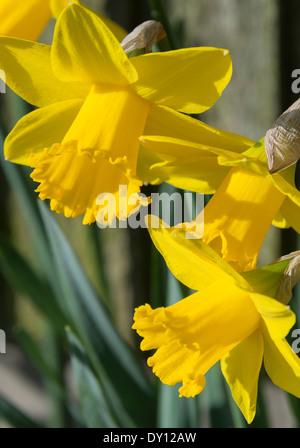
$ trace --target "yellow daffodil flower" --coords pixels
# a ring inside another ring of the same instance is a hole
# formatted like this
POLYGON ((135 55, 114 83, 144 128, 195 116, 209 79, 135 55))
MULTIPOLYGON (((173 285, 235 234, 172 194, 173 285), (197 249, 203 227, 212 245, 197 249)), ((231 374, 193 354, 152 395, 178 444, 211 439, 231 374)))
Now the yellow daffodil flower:
MULTIPOLYGON (((5 141, 5 155, 8 160, 34 167, 32 179, 40 184, 38 190, 42 199, 50 198, 52 209, 70 218, 84 214, 83 223, 92 223, 103 205, 96 204, 99 193, 113 193, 118 201, 119 185, 127 186, 128 195, 138 193, 144 179, 136 176, 136 167, 140 143, 138 138, 146 131, 153 132, 160 128, 161 132, 169 126, 180 127, 185 113, 200 113, 212 106, 219 97, 229 81, 232 73, 231 59, 228 51, 214 48, 191 48, 161 53, 151 53, 128 59, 116 38, 99 17, 81 6, 73 4, 64 9, 58 19, 51 47, 37 43, 0 37, 0 66, 5 71, 7 84, 18 94, 31 104, 40 107, 20 120, 5 141)), ((243 144, 243 137, 232 137, 236 145, 243 144)))
MULTIPOLYGON (((238 271, 250 270, 255 268, 261 246, 269 228, 272 223, 283 227, 292 226, 300 234, 300 193, 294 185, 294 179, 295 165, 282 172, 271 175, 268 171, 266 154, 264 150, 264 144, 263 140, 241 154, 224 149, 210 148, 204 150, 203 145, 201 149, 190 148, 191 143, 182 141, 180 145, 185 145, 185 149, 181 148, 182 153, 187 150, 187 159, 183 162, 185 174, 183 178, 177 177, 177 186, 206 192, 211 182, 224 178, 218 186, 215 184, 216 192, 203 211, 196 218, 192 223, 183 223, 186 230, 194 233, 196 238, 201 238, 238 271), (201 166, 201 159, 207 170, 198 175, 194 169, 194 179, 189 180, 185 166, 191 166, 192 162, 201 166), (192 151, 200 153, 197 158, 192 151)), ((161 151, 169 151, 170 156, 178 151, 179 141, 174 138, 172 143, 170 137, 168 145, 161 142, 161 151)), ((173 183, 175 179, 170 168, 171 163, 163 161, 156 169, 165 175, 168 170, 170 177, 167 181, 173 183)), ((155 138, 147 137, 147 141, 151 147, 155 138)), ((173 166, 177 164, 176 171, 181 164, 177 159, 173 166)))
POLYGON ((263 362, 266 370, 272 381, 279 387, 300 398, 300 360, 289 345, 285 338, 295 322, 295 316, 288 306, 275 299, 279 283, 288 262, 287 260, 241 274, 236 271, 211 248, 200 240, 187 240, 183 229, 161 227, 156 229, 149 229, 153 242, 164 258, 168 266, 177 279, 196 292, 168 307, 153 309, 147 304, 136 309, 133 327, 142 338, 141 350, 157 350, 148 360, 148 364, 163 383, 173 386, 181 381, 180 396, 193 397, 201 392, 205 386, 205 373, 220 359, 222 372, 232 392, 233 397, 249 424, 255 417, 259 374, 263 362))
MULTIPOLYGON (((1 0, 0 5, 0 35, 14 37, 33 41, 37 40, 52 17, 57 18, 62 11, 70 2, 69 0, 1 0)), ((120 41, 125 37, 126 33, 121 27, 109 19, 101 16, 102 19, 120 41)), ((72 3, 81 4, 78 0, 73 0, 72 3)))
MULTIPOLYGON (((219 143, 222 133, 216 129, 209 135, 210 128, 200 121, 185 117, 185 124, 176 128, 167 128, 164 136, 155 134, 155 131, 140 137, 142 144, 140 149, 137 173, 146 181, 153 184, 159 184, 164 181, 176 187, 204 194, 214 194, 222 184, 222 190, 219 194, 218 210, 219 221, 213 224, 210 215, 212 205, 206 209, 205 228, 210 241, 216 237, 215 230, 222 238, 220 225, 230 216, 227 200, 233 198, 232 207, 236 195, 244 195, 244 207, 240 214, 239 227, 243 221, 245 226, 252 218, 267 222, 272 214, 273 224, 281 228, 293 227, 300 234, 300 193, 295 186, 295 165, 280 172, 270 175, 264 144, 264 138, 256 143, 245 138, 242 143, 230 138, 229 133, 227 141, 223 138, 221 147, 219 143), (236 166, 234 177, 228 186, 229 180, 233 175, 224 180, 232 168, 236 166), (255 207, 255 213, 251 215, 255 203, 261 203, 260 207, 255 207), (245 203, 249 201, 249 208, 245 203), (245 171, 249 172, 247 177, 245 171), (223 214, 219 212, 222 208, 223 214)), ((227 227, 227 234, 231 231, 233 238, 237 228, 227 227)), ((253 239, 249 238, 247 243, 248 247, 253 244, 253 239)), ((225 239, 222 246, 225 252, 225 239)), ((232 250, 235 243, 230 243, 232 250)), ((259 247, 262 242, 257 240, 259 247)))

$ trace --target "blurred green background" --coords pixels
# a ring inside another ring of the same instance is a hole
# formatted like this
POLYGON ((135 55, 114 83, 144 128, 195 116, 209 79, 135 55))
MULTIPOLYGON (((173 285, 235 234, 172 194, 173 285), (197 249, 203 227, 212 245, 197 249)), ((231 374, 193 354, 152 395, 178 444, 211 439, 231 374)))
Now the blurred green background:
MULTIPOLYGON (((0 169, 0 280, 1 302, 0 326, 7 334, 7 353, 0 355, 0 423, 3 427, 14 426, 72 427, 76 426, 105 427, 247 427, 224 382, 217 364, 207 375, 207 385, 203 393, 195 399, 178 398, 178 389, 162 385, 145 364, 147 354, 139 351, 140 338, 131 330, 134 307, 151 300, 152 304, 163 305, 183 297, 184 292, 167 270, 163 261, 153 247, 147 231, 143 229, 98 229, 96 224, 88 227, 81 224, 81 218, 71 219, 49 212, 47 203, 38 201, 28 169, 4 162, 2 150, 0 169)), ((167 1, 127 0, 85 1, 85 3, 116 21, 129 31, 142 22, 152 18, 163 22, 173 48, 196 46, 212 46, 230 49, 233 62, 233 77, 225 92, 213 108, 200 116, 202 120, 213 126, 259 140, 280 114, 298 98, 291 90, 293 69, 300 68, 300 4, 298 0, 171 0, 167 1)), ((262 370, 259 391, 257 415, 251 427, 300 427, 300 405, 298 400, 275 387, 262 370)), ((299 238, 293 230, 281 230, 271 227, 268 233, 259 258, 260 266, 269 263, 283 254, 300 249, 299 238)), ((8 89, 6 94, 0 94, 1 142, 19 118, 29 111, 30 107, 8 89)), ((54 20, 41 36, 40 42, 51 43, 54 20)), ((296 288, 292 306, 300 319, 299 289, 296 288)), ((297 169, 298 187, 300 177, 297 169)))

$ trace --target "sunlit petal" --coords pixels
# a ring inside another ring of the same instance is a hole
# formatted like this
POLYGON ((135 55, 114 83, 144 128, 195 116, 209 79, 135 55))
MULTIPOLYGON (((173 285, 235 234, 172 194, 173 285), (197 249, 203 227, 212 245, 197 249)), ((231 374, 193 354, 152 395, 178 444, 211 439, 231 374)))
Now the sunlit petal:
POLYGON ((0 37, 0 66, 5 74, 5 80, 7 84, 11 89, 28 102, 36 106, 42 107, 65 100, 79 98, 84 98, 87 94, 90 87, 82 83, 62 82, 57 79, 53 72, 50 59, 51 47, 43 44, 6 37, 0 37))
POLYGON ((95 83, 125 85, 136 81, 138 77, 136 70, 124 52, 115 36, 98 16, 87 9, 77 5, 72 5, 65 9, 58 19, 53 38, 52 55, 52 65, 55 75, 61 80, 65 82, 76 81, 94 84, 95 83))
POLYGON ((201 48, 188 48, 161 53, 153 53, 131 58, 132 63, 136 69, 138 74, 138 81, 133 86, 138 94, 150 101, 187 113, 198 113, 203 112, 212 106, 221 95, 230 80, 232 72, 231 58, 228 50, 213 48, 199 47, 201 48))
POLYGON ((71 100, 53 104, 40 109, 35 110, 21 118, 5 140, 4 149, 5 157, 12 162, 26 165, 30 165, 30 155, 42 153, 45 147, 50 147, 55 143, 62 140, 78 113, 84 100, 78 100, 71 100))
POLYGON ((45 0, 13 0, 1 0, 0 5, 0 35, 13 37, 35 41, 38 38, 51 17, 51 12, 49 6, 49 1, 45 0))
POLYGON ((300 398, 300 360, 296 353, 291 348, 286 340, 272 340, 265 335, 265 341, 264 364, 267 372, 274 384, 286 391, 300 398))
POLYGON ((224 356, 221 361, 222 372, 231 390, 233 397, 248 423, 251 423, 255 415, 256 411, 258 380, 261 368, 263 356, 264 346, 262 334, 259 330, 258 329, 224 356))

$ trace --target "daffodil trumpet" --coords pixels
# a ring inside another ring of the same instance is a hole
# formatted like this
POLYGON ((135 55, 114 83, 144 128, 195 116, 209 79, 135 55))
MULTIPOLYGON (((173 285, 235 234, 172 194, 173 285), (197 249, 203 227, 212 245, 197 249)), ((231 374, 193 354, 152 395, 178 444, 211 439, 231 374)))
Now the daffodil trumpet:
MULTIPOLYGON (((287 197, 284 193, 278 190, 266 177, 251 171, 238 167, 232 167, 219 187, 216 192, 201 213, 201 217, 197 217, 195 221, 203 223, 202 240, 211 247, 238 271, 250 270, 255 268, 260 250, 263 242, 272 222, 282 206, 287 197)), ((193 229, 192 222, 188 226, 193 229)))

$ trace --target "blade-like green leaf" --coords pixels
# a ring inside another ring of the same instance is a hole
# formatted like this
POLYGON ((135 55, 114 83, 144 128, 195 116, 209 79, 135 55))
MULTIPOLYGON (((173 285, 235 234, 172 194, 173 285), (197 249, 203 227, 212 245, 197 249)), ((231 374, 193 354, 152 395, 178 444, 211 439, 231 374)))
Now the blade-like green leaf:
POLYGON ((0 269, 13 288, 26 295, 34 304, 51 322, 60 333, 63 334, 63 330, 66 323, 66 319, 59 308, 53 295, 47 284, 38 276, 19 252, 12 245, 8 240, 0 235, 0 269))
POLYGON ((79 398, 83 420, 88 428, 115 428, 119 426, 107 405, 106 398, 87 358, 84 349, 78 339, 70 329, 67 329, 67 335, 70 347, 71 355, 71 363, 79 398))
POLYGON ((49 265, 47 244, 36 205, 36 195, 34 192, 34 185, 29 177, 30 171, 27 167, 18 166, 4 159, 1 151, 0 162, 1 166, 10 185, 12 191, 17 201, 19 209, 18 213, 20 217, 20 226, 26 226, 28 229, 31 236, 31 243, 34 252, 38 258, 40 269, 45 271, 51 269, 49 265))
MULTIPOLYGON (((61 407, 65 407, 76 422, 82 427, 80 411, 74 402, 72 397, 69 396, 65 387, 63 379, 59 377, 62 372, 57 372, 60 368, 54 355, 53 354, 53 348, 49 354, 49 335, 46 340, 47 348, 44 352, 42 349, 26 330, 16 327, 14 332, 17 340, 24 351, 32 363, 41 375, 47 389, 49 389, 48 393, 52 401, 59 401, 61 407)), ((57 425, 58 419, 58 415, 57 407, 53 406, 55 414, 53 421, 54 427, 61 427, 57 425)))
POLYGON ((110 395, 115 397, 115 401, 111 401, 114 409, 123 425, 132 419, 139 425, 147 424, 154 418, 155 410, 154 394, 138 359, 136 355, 126 342, 121 337, 111 320, 106 310, 87 277, 65 236, 58 225, 52 214, 40 200, 39 206, 52 251, 53 260, 55 265, 55 276, 62 288, 62 299, 60 303, 65 306, 65 311, 69 317, 70 325, 79 337, 87 352, 87 355, 95 368, 99 367, 102 379, 105 377, 107 381, 107 388, 111 387, 110 395), (100 364, 105 371, 106 375, 101 371, 100 364))
MULTIPOLYGON (((65 426, 66 408, 73 415, 76 410, 68 395, 64 386, 62 367, 60 362, 55 355, 54 350, 49 349, 51 339, 49 330, 46 338, 45 338, 43 350, 39 343, 33 339, 31 335, 24 329, 16 327, 14 333, 20 346, 24 351, 41 376, 44 387, 47 393, 47 397, 49 413, 49 417, 47 422, 47 426, 56 428, 65 426)), ((52 339, 56 339, 53 334, 52 339)))
POLYGON ((83 306, 89 314, 91 320, 110 349, 116 356, 123 368, 130 373, 137 383, 146 388, 149 388, 142 370, 129 346, 124 342, 116 330, 114 326, 88 278, 79 263, 75 254, 61 230, 49 211, 40 200, 39 205, 41 213, 53 252, 56 263, 60 267, 60 271, 65 279, 69 278, 83 306))
MULTIPOLYGON (((56 280, 53 274, 53 267, 50 262, 49 253, 49 248, 36 200, 37 195, 34 191, 35 185, 29 176, 31 169, 28 167, 17 165, 4 159, 3 150, 0 153, 0 164, 10 186, 18 207, 18 214, 20 218, 20 226, 25 226, 28 230, 28 234, 32 248, 32 252, 36 257, 37 262, 35 264, 41 275, 48 280, 56 296, 59 297, 59 292, 56 280)), ((0 119, 0 142, 2 147, 6 134, 0 119)), ((23 105, 25 114, 27 104, 23 105)))
POLYGON ((19 428, 39 428, 42 426, 36 422, 26 415, 21 411, 14 405, 1 395, 0 396, 0 414, 8 423, 14 427, 19 428))
MULTIPOLYGON (((209 415, 210 423, 211 427, 215 428, 230 427, 232 424, 232 416, 227 410, 227 397, 224 385, 224 381, 222 373, 220 367, 219 363, 211 367, 209 371, 205 374, 206 380, 206 385, 204 390, 200 396, 200 404, 202 397, 206 402, 207 408, 209 415)), ((234 423, 239 425, 244 423, 242 420, 238 420, 237 415, 234 423)))
POLYGON ((24 329, 16 327, 14 332, 17 339, 20 345, 29 358, 32 362, 36 368, 44 377, 48 379, 55 384, 58 389, 60 389, 60 383, 44 354, 41 350, 28 332, 24 329))

